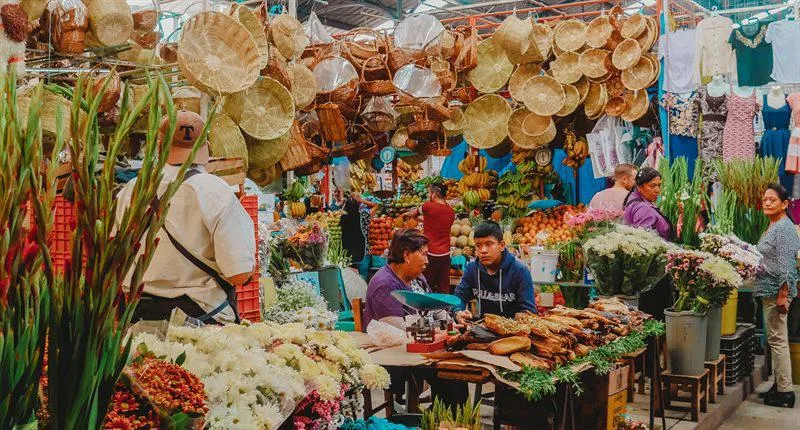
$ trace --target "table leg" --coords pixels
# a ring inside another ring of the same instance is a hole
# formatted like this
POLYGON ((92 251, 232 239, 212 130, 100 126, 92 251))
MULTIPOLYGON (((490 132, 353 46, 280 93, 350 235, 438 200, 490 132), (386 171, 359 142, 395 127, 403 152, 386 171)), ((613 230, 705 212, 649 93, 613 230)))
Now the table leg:
POLYGON ((504 383, 496 383, 494 392, 495 394, 495 400, 493 410, 493 430, 501 430, 501 417, 500 398, 502 397, 502 393, 504 389, 504 383))

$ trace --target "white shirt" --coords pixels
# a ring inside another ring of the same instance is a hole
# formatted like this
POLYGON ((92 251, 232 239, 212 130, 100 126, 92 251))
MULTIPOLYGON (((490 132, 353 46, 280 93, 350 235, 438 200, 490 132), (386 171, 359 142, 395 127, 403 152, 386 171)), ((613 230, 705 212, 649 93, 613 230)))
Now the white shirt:
POLYGON ((665 59, 666 66, 664 83, 666 92, 681 93, 691 92, 699 87, 699 82, 696 78, 694 71, 695 64, 696 44, 696 29, 687 29, 668 33, 660 38, 658 51, 659 57, 665 59))
POLYGON ((695 57, 695 77, 698 82, 701 76, 727 75, 733 72, 734 59, 733 50, 729 42, 729 38, 732 32, 732 21, 728 18, 720 16, 711 16, 697 24, 695 39, 696 50, 695 57))
POLYGON ((794 20, 783 20, 774 22, 769 24, 765 38, 766 42, 772 44, 773 54, 773 68, 771 76, 774 81, 784 83, 800 83, 800 20, 794 20))
MULTIPOLYGON (((225 278, 252 271, 255 266, 255 235, 253 222, 226 182, 215 175, 207 174, 201 166, 195 166, 201 173, 190 178, 179 188, 171 200, 164 227, 191 253, 217 271, 225 278)), ((208 313, 226 300, 226 295, 211 277, 195 266, 175 248, 163 230, 157 234, 159 242, 151 262, 143 277, 144 292, 158 297, 173 298, 186 294, 208 313)), ((128 183, 118 196, 117 221, 121 220, 125 210, 129 206, 135 179, 128 183)), ((160 196, 169 184, 176 179, 179 167, 167 165, 158 192, 160 196)), ((235 316, 229 306, 214 317, 221 322, 232 322, 235 316)), ((126 291, 130 290, 130 272, 125 282, 126 291)))

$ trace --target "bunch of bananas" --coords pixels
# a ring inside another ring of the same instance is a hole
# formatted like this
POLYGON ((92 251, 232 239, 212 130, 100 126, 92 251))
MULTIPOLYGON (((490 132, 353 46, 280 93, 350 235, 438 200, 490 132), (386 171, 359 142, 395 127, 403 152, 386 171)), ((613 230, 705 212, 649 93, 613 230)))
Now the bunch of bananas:
POLYGON ((460 172, 466 175, 476 172, 480 173, 485 171, 487 166, 487 158, 482 157, 475 153, 470 153, 467 157, 458 164, 458 168, 460 172))
POLYGON ((506 217, 515 218, 521 217, 527 214, 529 205, 535 197, 534 188, 529 178, 520 173, 506 173, 500 179, 497 186, 497 196, 496 203, 503 207, 503 212, 506 217))
POLYGON ((361 193, 374 190, 377 185, 377 181, 373 173, 371 168, 364 159, 351 163, 350 168, 351 190, 356 193, 361 193))
POLYGON ((516 145, 512 145, 512 161, 515 165, 519 165, 533 159, 535 151, 522 148, 516 145))
POLYGON ((397 175, 399 179, 413 182, 418 181, 422 178, 423 170, 421 165, 411 165, 407 163, 400 158, 397 163, 397 175))
POLYGON ((487 159, 474 153, 472 153, 459 163, 458 168, 464 175, 458 184, 458 188, 462 195, 462 200, 465 206, 469 209, 476 209, 481 203, 491 199, 491 194, 490 190, 497 182, 497 173, 493 171, 486 171, 487 159))
POLYGON ((562 162, 563 165, 578 170, 585 162, 585 161, 589 154, 589 150, 587 142, 583 139, 578 139, 572 130, 565 130, 565 139, 563 148, 567 156, 562 162))

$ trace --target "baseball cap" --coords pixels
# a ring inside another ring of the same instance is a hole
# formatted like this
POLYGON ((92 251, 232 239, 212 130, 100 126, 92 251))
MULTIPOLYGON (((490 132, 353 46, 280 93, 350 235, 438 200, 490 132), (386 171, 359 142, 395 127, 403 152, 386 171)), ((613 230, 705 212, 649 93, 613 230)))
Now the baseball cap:
MULTIPOLYGON (((175 131, 172 137, 172 142, 167 161, 170 164, 181 164, 190 157, 194 144, 198 137, 203 131, 205 124, 202 118, 195 112, 184 110, 179 110, 176 114, 176 122, 175 131)), ((193 163, 202 165, 208 163, 209 159, 209 155, 208 142, 206 141, 198 151, 194 158, 193 163)), ((164 136, 169 126, 169 117, 165 115, 162 119, 159 130, 160 136, 164 136)))

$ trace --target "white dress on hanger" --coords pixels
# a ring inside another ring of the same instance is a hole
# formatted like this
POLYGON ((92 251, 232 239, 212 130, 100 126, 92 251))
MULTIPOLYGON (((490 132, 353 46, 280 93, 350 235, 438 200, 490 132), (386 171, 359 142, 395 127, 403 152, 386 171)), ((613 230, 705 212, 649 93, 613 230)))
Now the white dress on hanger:
POLYGON ((698 82, 701 76, 728 75, 732 73, 735 64, 731 45, 729 39, 733 29, 733 23, 729 18, 718 16, 711 16, 698 23, 696 29, 695 77, 698 82))
POLYGON ((773 68, 771 76, 776 82, 789 83, 800 83, 800 20, 795 19, 793 20, 783 20, 770 23, 765 38, 766 42, 772 44, 773 54, 773 68))
POLYGON ((683 93, 695 91, 701 83, 696 78, 694 71, 696 50, 696 29, 686 29, 668 33, 661 37, 659 41, 658 53, 659 57, 664 59, 666 64, 664 83, 664 87, 665 91, 675 93, 683 93))

